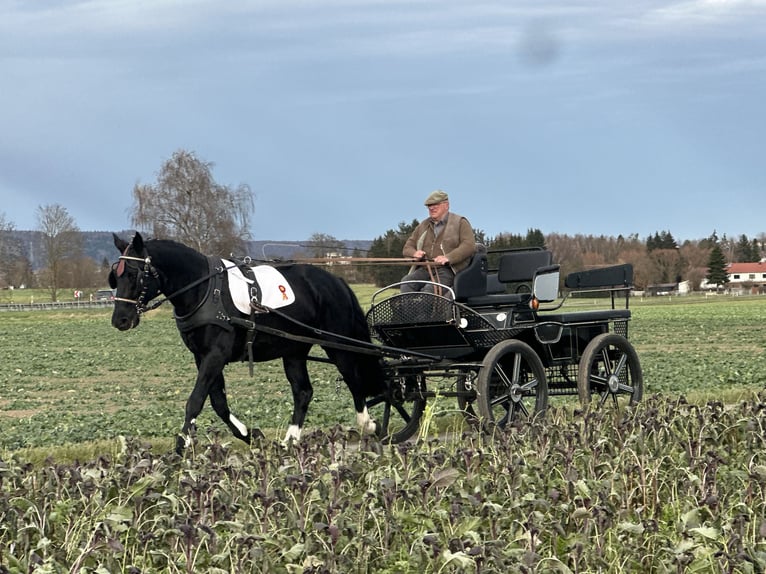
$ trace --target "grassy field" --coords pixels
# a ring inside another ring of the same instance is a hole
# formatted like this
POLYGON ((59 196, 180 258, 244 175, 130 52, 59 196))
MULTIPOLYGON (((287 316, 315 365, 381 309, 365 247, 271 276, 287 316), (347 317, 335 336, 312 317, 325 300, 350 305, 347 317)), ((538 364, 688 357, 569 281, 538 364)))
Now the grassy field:
POLYGON ((642 364, 646 389, 650 393, 660 393, 672 396, 685 395, 698 402, 709 399, 722 399, 731 403, 750 391, 763 389, 766 384, 766 297, 737 297, 693 296, 689 297, 662 297, 630 300, 633 317, 630 327, 630 340, 636 348, 642 364))
MULTIPOLYGON (((243 364, 226 368, 231 407, 246 424, 266 430, 267 439, 249 447, 233 440, 208 406, 199 419, 199 443, 182 459, 170 452, 195 374, 190 353, 182 345, 168 308, 149 313, 138 329, 123 334, 110 326, 110 310, 97 309, 68 312, 9 312, 0 314, 0 572, 383 572, 763 572, 766 567, 766 392, 766 297, 633 299, 630 335, 644 370, 645 400, 635 409, 620 413, 580 412, 571 398, 554 398, 547 418, 498 437, 480 436, 463 427, 453 404, 436 403, 434 429, 452 431, 446 439, 422 436, 415 442, 383 450, 372 441, 351 442, 348 431, 354 420, 350 394, 336 385, 336 371, 322 364, 311 364, 316 391, 301 444, 287 447, 272 439, 283 435, 292 406, 288 387, 278 362, 259 365, 254 379, 243 364)), ((359 290, 365 303, 374 289, 359 290)))
MULTIPOLYGON (((169 308, 163 307, 145 317, 138 329, 123 333, 110 326, 110 309, 80 310, 63 313, 39 312, 0 314, 0 449, 11 450, 34 447, 51 447, 130 435, 162 441, 174 435, 182 422, 184 404, 196 376, 192 358, 180 340, 169 308)), ((633 316, 629 334, 641 360, 647 394, 657 393, 673 397, 684 396, 695 403, 717 398, 729 403, 764 387, 766 380, 766 298, 656 298, 631 301, 633 316)), ((256 365, 256 377, 250 378, 246 364, 229 365, 226 371, 228 396, 233 410, 246 424, 259 427, 273 437, 283 433, 292 409, 291 395, 279 361, 256 365)), ((316 393, 307 418, 308 427, 325 427, 335 424, 351 425, 354 416, 349 392, 336 384, 337 372, 331 367, 312 362, 311 368, 316 393)), ((207 406, 199 425, 221 425, 207 406)), ((358 287, 360 302, 369 302, 373 286, 358 287)), ((442 408, 454 411, 451 401, 442 408)))

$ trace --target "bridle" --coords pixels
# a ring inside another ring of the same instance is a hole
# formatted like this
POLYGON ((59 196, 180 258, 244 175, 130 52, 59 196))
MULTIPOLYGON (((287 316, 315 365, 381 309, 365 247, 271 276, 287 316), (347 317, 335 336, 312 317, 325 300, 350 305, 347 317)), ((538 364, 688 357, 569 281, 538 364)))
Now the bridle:
POLYGON ((123 275, 127 266, 127 261, 135 261, 143 263, 143 270, 139 275, 138 280, 141 290, 137 299, 129 299, 121 297, 115 297, 113 301, 134 304, 139 315, 159 307, 167 298, 162 299, 148 306, 145 301, 148 290, 148 279, 150 276, 159 281, 159 273, 155 267, 151 264, 151 255, 144 258, 126 255, 130 246, 128 246, 120 257, 118 262, 113 264, 112 268, 115 278, 123 275))
POLYGON ((208 280, 216 275, 224 272, 228 268, 223 266, 216 267, 209 273, 197 279, 169 295, 154 301, 151 305, 147 305, 146 299, 148 290, 148 280, 150 276, 159 282, 160 276, 158 270, 152 265, 151 256, 142 257, 130 256, 126 254, 131 245, 128 245, 118 261, 112 265, 112 271, 117 278, 123 275, 128 261, 135 261, 143 264, 142 272, 139 275, 138 280, 141 290, 137 299, 129 299, 121 297, 115 297, 114 302, 123 302, 136 305, 136 312, 140 315, 157 308, 165 302, 187 291, 208 280))

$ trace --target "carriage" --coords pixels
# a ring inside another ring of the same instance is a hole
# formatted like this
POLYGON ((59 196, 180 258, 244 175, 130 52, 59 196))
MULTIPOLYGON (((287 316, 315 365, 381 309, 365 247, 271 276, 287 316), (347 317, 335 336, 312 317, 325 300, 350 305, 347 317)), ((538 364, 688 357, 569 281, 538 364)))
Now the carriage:
POLYGON ((206 256, 185 245, 166 240, 147 240, 137 232, 129 242, 113 237, 120 255, 108 278, 115 292, 112 325, 124 331, 138 326, 142 314, 170 300, 182 340, 194 356, 198 374, 187 403, 184 423, 175 443, 179 454, 192 442, 197 417, 207 399, 235 436, 249 443, 260 431, 248 428, 229 410, 223 372, 226 364, 237 361, 260 362, 281 358, 293 395, 293 413, 284 441, 299 439, 313 390, 306 362, 313 360, 333 362, 352 394, 358 424, 363 432, 376 432, 386 443, 405 441, 417 432, 427 401, 437 396, 456 397, 460 411, 471 424, 490 432, 545 413, 550 395, 578 395, 582 403, 614 404, 638 402, 643 392, 642 372, 636 352, 628 340, 629 308, 632 268, 629 264, 569 273, 560 286, 560 267, 552 262, 551 252, 543 249, 492 251, 479 246, 468 267, 457 274, 451 288, 404 293, 396 283, 376 292, 366 315, 348 284, 317 265, 290 263, 255 265, 248 259, 237 262, 206 256), (309 355, 316 344, 326 352, 325 358, 309 355), (588 303, 580 306, 565 304, 574 301, 588 303))
POLYGON ((388 395, 368 400, 368 406, 382 408, 381 422, 386 439, 391 442, 405 441, 417 431, 427 401, 437 396, 456 398, 461 412, 471 424, 491 432, 545 413, 551 395, 577 395, 582 403, 602 406, 638 403, 644 388, 638 355, 628 339, 628 327, 631 316, 629 302, 633 271, 629 264, 569 273, 560 288, 560 266, 552 263, 552 252, 542 249, 520 249, 489 252, 480 245, 469 266, 456 275, 453 287, 419 292, 399 292, 397 283, 375 292, 367 317, 370 334, 381 346, 389 388, 388 395))

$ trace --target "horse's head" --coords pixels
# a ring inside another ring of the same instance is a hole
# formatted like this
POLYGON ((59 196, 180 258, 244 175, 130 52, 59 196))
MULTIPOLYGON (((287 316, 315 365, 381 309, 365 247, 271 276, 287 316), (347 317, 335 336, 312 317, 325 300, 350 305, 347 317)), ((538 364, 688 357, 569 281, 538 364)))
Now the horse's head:
POLYGON ((112 318, 112 325, 120 330, 127 330, 138 326, 141 314, 146 310, 146 303, 159 294, 160 288, 157 271, 152 265, 151 258, 147 251, 141 234, 137 232, 131 241, 126 242, 114 234, 114 243, 120 254, 118 261, 113 264, 108 278, 110 287, 116 290, 115 297, 115 305, 112 318))

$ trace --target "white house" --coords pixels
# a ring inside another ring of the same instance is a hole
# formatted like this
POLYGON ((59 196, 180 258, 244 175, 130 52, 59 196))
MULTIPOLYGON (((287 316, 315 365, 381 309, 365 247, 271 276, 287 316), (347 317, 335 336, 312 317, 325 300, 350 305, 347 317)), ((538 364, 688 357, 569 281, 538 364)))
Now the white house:
MULTIPOLYGON (((726 267, 729 282, 726 289, 733 291, 758 293, 759 292, 766 292, 766 261, 763 260, 759 262, 739 263, 730 263, 726 267)), ((701 282, 700 287, 702 289, 714 290, 717 286, 714 284, 709 284, 706 279, 701 282)))

